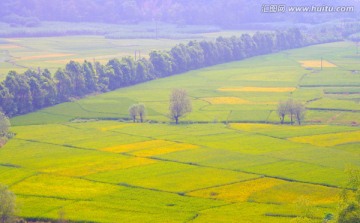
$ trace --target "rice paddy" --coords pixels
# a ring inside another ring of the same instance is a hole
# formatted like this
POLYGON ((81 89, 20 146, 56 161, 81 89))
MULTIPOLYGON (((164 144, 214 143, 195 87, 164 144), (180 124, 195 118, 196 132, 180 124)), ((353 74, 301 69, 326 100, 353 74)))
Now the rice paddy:
POLYGON ((110 223, 122 221, 127 222, 238 222, 274 223, 291 222, 304 215, 297 204, 306 201, 312 214, 311 222, 320 222, 326 212, 336 215, 340 190, 348 182, 344 169, 349 165, 360 167, 360 131, 358 123, 360 119, 357 97, 340 98, 337 93, 360 87, 360 75, 350 74, 349 69, 360 69, 351 58, 345 61, 342 57, 353 54, 352 44, 343 42, 308 47, 193 71, 187 73, 153 81, 59 105, 26 115, 12 118, 12 131, 16 134, 0 151, 0 183, 7 185, 16 194, 20 216, 29 219, 58 219, 60 213, 73 222, 89 222, 110 223), (172 88, 185 88, 191 97, 193 111, 181 120, 179 125, 171 124, 168 115, 168 98, 172 88), (302 101, 308 107, 303 126, 290 125, 288 116, 282 126, 276 111, 278 101, 290 98, 302 101), (300 67, 297 62, 329 56, 336 67, 316 72, 300 67), (128 107, 136 102, 146 104, 147 114, 145 123, 133 123, 128 121, 128 107), (330 89, 335 89, 332 94, 325 93, 330 89))

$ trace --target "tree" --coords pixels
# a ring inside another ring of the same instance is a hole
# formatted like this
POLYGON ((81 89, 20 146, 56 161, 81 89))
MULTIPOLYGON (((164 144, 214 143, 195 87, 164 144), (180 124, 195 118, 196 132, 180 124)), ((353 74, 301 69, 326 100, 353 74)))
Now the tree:
POLYGON ((292 126, 294 122, 293 121, 294 116, 295 112, 295 103, 293 99, 288 99, 286 103, 288 113, 290 117, 290 123, 292 126))
POLYGON ((135 121, 136 123, 137 117, 138 115, 140 119, 141 124, 143 122, 146 114, 146 108, 144 104, 132 104, 134 105, 130 106, 129 111, 130 116, 134 123, 135 121))
POLYGON ((289 99, 286 101, 280 101, 278 105, 277 112, 280 118, 281 124, 283 124, 285 119, 285 116, 288 115, 290 116, 290 121, 291 125, 292 125, 294 121, 292 120, 295 118, 299 126, 302 122, 304 120, 306 109, 304 105, 299 101, 294 101, 293 99, 289 99))
POLYGON ((177 45, 170 50, 170 55, 172 56, 173 60, 173 72, 176 73, 180 73, 188 70, 188 65, 191 58, 190 58, 187 47, 183 44, 178 44, 180 45, 177 45))
POLYGON ((0 83, 0 111, 2 111, 6 114, 12 116, 10 115, 16 114, 16 105, 13 99, 14 98, 13 94, 10 93, 8 88, 6 87, 4 83, 0 83))
POLYGON ((14 71, 10 71, 6 78, 4 82, 5 83, 5 87, 8 89, 10 94, 13 95, 13 100, 15 105, 14 108, 14 114, 24 114, 28 112, 32 111, 32 97, 30 88, 29 84, 29 80, 27 76, 19 74, 14 71))
POLYGON ((280 101, 278 105, 277 112, 280 118, 281 124, 285 123, 284 122, 285 117, 288 112, 287 102, 285 101, 280 101))
POLYGON ((27 70, 24 74, 25 75, 28 77, 28 82, 33 100, 32 103, 34 109, 39 109, 43 107, 44 106, 45 96, 45 92, 42 88, 42 78, 41 74, 37 73, 36 72, 31 70, 27 70))
POLYGON ((15 209, 15 195, 11 192, 10 192, 6 186, 0 185, 0 223, 11 223, 14 221, 15 209))
POLYGON ((87 93, 94 92, 96 92, 98 89, 97 81, 97 77, 94 69, 92 64, 89 62, 85 60, 82 66, 83 66, 84 76, 85 80, 85 84, 87 93))
POLYGON ((58 97, 61 102, 66 101, 71 97, 73 93, 73 89, 74 85, 72 80, 66 72, 65 73, 63 69, 58 69, 55 74, 55 78, 57 81, 57 87, 58 97))
POLYGON ((56 84, 54 80, 51 75, 50 71, 46 69, 42 72, 42 87, 46 93, 45 97, 44 106, 50 106, 55 104, 57 100, 57 89, 56 84))
POLYGON ((135 123, 137 118, 138 112, 138 106, 135 104, 133 104, 133 105, 129 107, 129 112, 130 116, 134 123, 135 123))
POLYGON ((338 223, 359 223, 360 221, 360 205, 357 203, 353 202, 349 204, 340 212, 338 219, 338 223))
POLYGON ((83 67, 77 62, 73 61, 70 61, 67 65, 66 63, 65 72, 68 74, 72 81, 73 85, 73 91, 74 95, 78 96, 82 96, 86 94, 86 84, 83 67))
POLYGON ((170 97, 170 103, 169 107, 170 113, 170 117, 173 121, 174 119, 177 125, 178 124, 179 118, 182 117, 188 113, 192 111, 192 107, 191 102, 187 94, 187 91, 183 89, 174 89, 171 94, 170 97))
POLYGON ((138 114, 140 119, 140 122, 143 123, 146 113, 146 108, 144 104, 138 104, 137 107, 138 114))
POLYGON ((150 80, 155 79, 154 74, 154 70, 153 66, 151 62, 144 58, 142 58, 137 61, 136 62, 136 68, 135 83, 138 83, 150 80))
POLYGON ((154 67, 154 72, 157 78, 158 77, 164 77, 169 76, 171 75, 173 70, 172 67, 173 67, 171 55, 168 52, 164 51, 152 51, 150 54, 150 60, 154 67))
POLYGON ((301 102, 297 101, 293 104, 294 106, 294 114, 296 119, 298 123, 298 125, 301 125, 301 123, 304 119, 305 115, 305 111, 306 111, 305 107, 301 102))
POLYGON ((119 88, 123 86, 125 86, 125 79, 124 75, 122 71, 122 65, 119 59, 111 59, 107 64, 107 75, 109 78, 109 89, 113 90, 119 88))

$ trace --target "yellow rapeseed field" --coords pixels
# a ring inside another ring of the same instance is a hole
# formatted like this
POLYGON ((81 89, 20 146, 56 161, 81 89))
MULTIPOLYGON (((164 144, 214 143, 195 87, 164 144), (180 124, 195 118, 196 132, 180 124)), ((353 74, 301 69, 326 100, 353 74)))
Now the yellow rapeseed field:
POLYGON ((277 185, 271 188, 255 193, 251 198, 253 200, 257 202, 273 202, 285 204, 293 204, 298 200, 302 198, 308 200, 311 204, 316 205, 320 205, 337 203, 339 200, 340 189, 327 187, 318 185, 314 185, 302 183, 289 182, 285 182, 285 183, 277 185))
POLYGON ((239 98, 235 97, 213 97, 211 98, 202 98, 206 101, 207 101, 212 104, 251 104, 252 102, 239 98))
POLYGON ((139 156, 147 157, 165 154, 174 152, 179 151, 180 151, 199 148, 198 147, 198 146, 190 144, 189 144, 178 143, 170 145, 161 147, 156 147, 151 149, 147 149, 134 152, 133 154, 139 156))
MULTIPOLYGON (((321 67, 321 60, 307 60, 305 61, 299 61, 303 67, 308 67, 317 68, 321 67)), ((325 67, 337 67, 336 65, 325 60, 322 61, 322 66, 325 67)))
POLYGON ((54 196, 62 198, 75 199, 88 199, 103 196, 114 193, 119 190, 118 186, 106 184, 93 182, 86 180, 69 177, 50 175, 52 174, 39 174, 26 179, 19 184, 12 186, 11 190, 18 194, 35 196, 38 195, 44 197, 50 196, 48 197, 54 196))
POLYGON ((134 151, 139 150, 147 149, 156 147, 160 147, 168 145, 175 143, 173 142, 162 140, 151 140, 149 141, 139 142, 130 144, 120 145, 115 146, 111 147, 103 148, 100 150, 104 151, 118 153, 134 151))
POLYGON ((316 135, 300 137, 296 137, 290 138, 291 141, 301 143, 306 143, 311 144, 317 146, 325 146, 325 147, 329 146, 333 146, 343 144, 351 143, 360 142, 360 131, 355 131, 353 132, 348 132, 334 133, 328 134, 316 135))
POLYGON ((230 92, 276 92, 292 92, 296 90, 296 88, 294 87, 228 87, 230 88, 225 87, 224 88, 220 88, 218 89, 219 91, 230 92))
MULTIPOLYGON (((269 128, 269 124, 247 123, 234 123, 230 125, 233 128, 239 130, 253 132, 264 130, 268 130, 269 128)), ((270 126, 273 128, 274 128, 274 126, 270 126)))
POLYGON ((120 170, 138 166, 146 165, 154 163, 158 161, 139 157, 133 157, 135 158, 120 159, 115 159, 111 160, 111 159, 100 162, 80 163, 79 165, 67 167, 65 166, 42 169, 41 171, 47 173, 55 173, 59 175, 77 177, 85 176, 96 173, 109 171, 116 170, 120 170))
POLYGON ((228 201, 233 202, 243 202, 247 200, 253 193, 261 191, 275 186, 284 183, 284 181, 276 179, 266 178, 259 178, 261 179, 252 180, 248 181, 224 186, 201 190, 192 192, 187 195, 192 196, 210 198, 214 198, 228 201))

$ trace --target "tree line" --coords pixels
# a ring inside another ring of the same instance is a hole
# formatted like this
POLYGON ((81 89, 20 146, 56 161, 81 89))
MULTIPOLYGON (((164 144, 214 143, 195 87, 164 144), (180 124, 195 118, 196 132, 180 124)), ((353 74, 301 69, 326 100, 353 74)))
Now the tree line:
POLYGON ((63 68, 59 68, 53 75, 47 69, 41 70, 28 70, 24 73, 20 74, 14 71, 10 71, 3 82, 0 83, 0 109, 8 116, 13 116, 28 113, 39 109, 75 99, 78 99, 92 93, 105 92, 147 81, 182 73, 187 71, 217 64, 239 60, 255 56, 308 45, 308 38, 298 29, 295 28, 284 31, 257 33, 252 36, 248 34, 244 34, 239 37, 234 36, 229 38, 220 37, 213 41, 191 41, 186 44, 179 44, 167 51, 152 51, 149 56, 149 59, 143 58, 136 60, 130 57, 124 57, 120 59, 111 59, 107 64, 93 63, 86 61, 82 63, 71 61, 63 68))

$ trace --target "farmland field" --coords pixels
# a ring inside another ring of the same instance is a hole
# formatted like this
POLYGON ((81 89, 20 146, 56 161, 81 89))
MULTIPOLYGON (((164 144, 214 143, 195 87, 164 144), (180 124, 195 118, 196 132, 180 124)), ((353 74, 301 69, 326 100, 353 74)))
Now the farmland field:
POLYGON ((251 58, 243 61, 215 66, 149 82, 72 102, 65 103, 26 115, 13 118, 11 131, 17 134, 0 151, 0 183, 6 184, 16 194, 20 216, 33 219, 57 219, 61 211, 67 219, 77 222, 123 222, 288 222, 304 215, 301 204, 306 203, 310 206, 312 222, 320 222, 326 213, 336 214, 340 191, 348 180, 344 170, 349 166, 360 167, 360 95, 360 75, 352 70, 360 70, 360 66, 356 58, 349 58, 355 54, 353 43, 339 42, 314 46, 251 58), (189 92, 193 106, 193 112, 181 120, 181 125, 170 124, 168 116, 168 99, 172 88, 184 88, 189 92), (279 119, 276 113, 277 103, 290 97, 302 101, 308 107, 304 126, 290 126, 288 118, 285 125, 279 125, 279 119), (128 121, 128 106, 140 102, 147 106, 147 123, 132 123, 128 121), (335 66, 324 66, 322 70, 315 65, 303 67, 300 61, 318 61, 322 58, 335 66))
MULTIPOLYGON (((152 50, 167 50, 179 43, 186 43, 193 39, 192 37, 177 39, 163 39, 147 38, 139 40, 136 36, 127 38, 117 39, 108 39, 103 36, 67 36, 65 37, 50 37, 28 38, 0 38, 0 80, 4 78, 7 73, 12 70, 23 72, 29 68, 33 69, 42 68, 48 68, 51 72, 55 72, 59 68, 63 68, 71 60, 78 62, 82 62, 85 60, 92 62, 96 61, 105 64, 111 59, 116 58, 120 58, 124 56, 134 56, 136 50, 138 56, 147 57, 152 50)), ((240 35, 246 31, 220 31, 211 33, 203 33, 198 37, 199 41, 203 39, 210 40, 216 39, 219 35, 226 37, 234 35, 240 35)))

